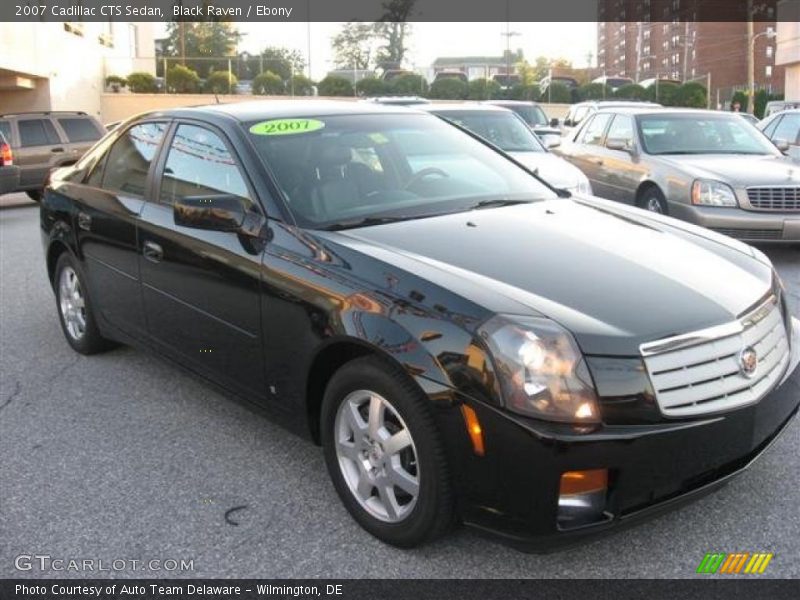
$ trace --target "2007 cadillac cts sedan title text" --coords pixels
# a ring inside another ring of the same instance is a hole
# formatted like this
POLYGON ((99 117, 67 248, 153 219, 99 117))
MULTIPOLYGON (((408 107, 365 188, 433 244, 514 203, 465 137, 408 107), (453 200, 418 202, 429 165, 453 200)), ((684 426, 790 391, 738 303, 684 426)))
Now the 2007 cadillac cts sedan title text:
POLYGON ((768 259, 756 249, 691 225, 630 207, 554 189, 494 147, 427 113, 364 103, 261 102, 155 112, 129 120, 103 139, 78 164, 55 173, 41 204, 41 229, 61 323, 69 345, 87 355, 121 342, 146 347, 266 409, 278 421, 322 445, 332 482, 349 512, 369 532, 392 545, 414 546, 444 533, 455 520, 479 527, 525 549, 550 548, 628 523, 720 486, 763 452, 796 414, 800 400, 800 323, 790 316, 783 288, 768 259))

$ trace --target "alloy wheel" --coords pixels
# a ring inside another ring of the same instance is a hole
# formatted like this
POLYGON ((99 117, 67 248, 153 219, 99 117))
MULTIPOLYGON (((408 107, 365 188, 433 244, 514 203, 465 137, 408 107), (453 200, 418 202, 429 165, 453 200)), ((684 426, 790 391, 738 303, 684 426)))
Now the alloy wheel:
POLYGON ((59 305, 65 328, 72 339, 79 342, 86 333, 86 312, 85 301, 78 276, 73 267, 67 266, 62 269, 59 281, 59 305))
POLYGON ((664 210, 661 201, 655 196, 651 196, 645 200, 645 209, 652 212, 663 214, 664 210))
POLYGON ((420 475, 416 448, 410 431, 394 406, 382 396, 369 390, 357 390, 347 395, 338 407, 334 426, 336 455, 341 472, 350 491, 362 507, 372 516, 384 522, 395 523, 401 522, 410 514, 417 502, 420 486, 420 475))

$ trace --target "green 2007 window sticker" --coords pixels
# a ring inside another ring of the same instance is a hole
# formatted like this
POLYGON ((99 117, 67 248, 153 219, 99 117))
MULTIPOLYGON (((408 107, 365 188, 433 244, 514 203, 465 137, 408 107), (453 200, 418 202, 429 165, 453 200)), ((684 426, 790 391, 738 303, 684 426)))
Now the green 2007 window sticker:
POLYGON ((252 134, 259 135, 289 135, 309 132, 321 129, 325 127, 325 122, 313 119, 292 119, 278 119, 261 122, 251 126, 249 130, 252 134))

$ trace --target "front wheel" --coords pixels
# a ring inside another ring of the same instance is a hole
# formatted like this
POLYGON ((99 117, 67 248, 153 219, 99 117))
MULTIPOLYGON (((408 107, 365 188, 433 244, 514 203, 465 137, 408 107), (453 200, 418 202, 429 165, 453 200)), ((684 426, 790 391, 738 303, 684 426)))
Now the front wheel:
POLYGON ((445 532, 453 521, 452 494, 444 451, 426 398, 404 372, 388 362, 372 356, 347 363, 334 375, 326 389, 322 410, 322 441, 329 474, 344 505, 359 524, 378 539, 398 547, 412 547, 431 540, 445 532))
POLYGON ((32 200, 36 202, 41 202, 43 195, 43 191, 39 189, 35 190, 28 190, 24 193, 32 200))
POLYGON ((639 207, 658 214, 668 214, 668 209, 666 199, 659 189, 651 187, 643 191, 638 203, 639 207))

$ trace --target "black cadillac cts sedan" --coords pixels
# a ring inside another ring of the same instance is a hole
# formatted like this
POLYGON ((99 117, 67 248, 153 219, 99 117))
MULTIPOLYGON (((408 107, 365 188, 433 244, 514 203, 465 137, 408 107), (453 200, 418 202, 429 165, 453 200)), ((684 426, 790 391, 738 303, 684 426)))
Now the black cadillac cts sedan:
POLYGON ((332 482, 351 515, 371 534, 405 548, 431 540, 459 520, 527 549, 550 548, 623 525, 714 489, 748 466, 788 424, 800 404, 800 322, 790 317, 783 288, 768 259, 758 250, 688 224, 626 206, 556 190, 493 147, 430 114, 377 105, 310 101, 245 103, 151 113, 129 120, 103 139, 78 164, 55 173, 41 205, 41 228, 49 274, 66 340, 79 353, 93 354, 120 342, 145 347, 266 410, 276 420, 322 445, 332 482))

